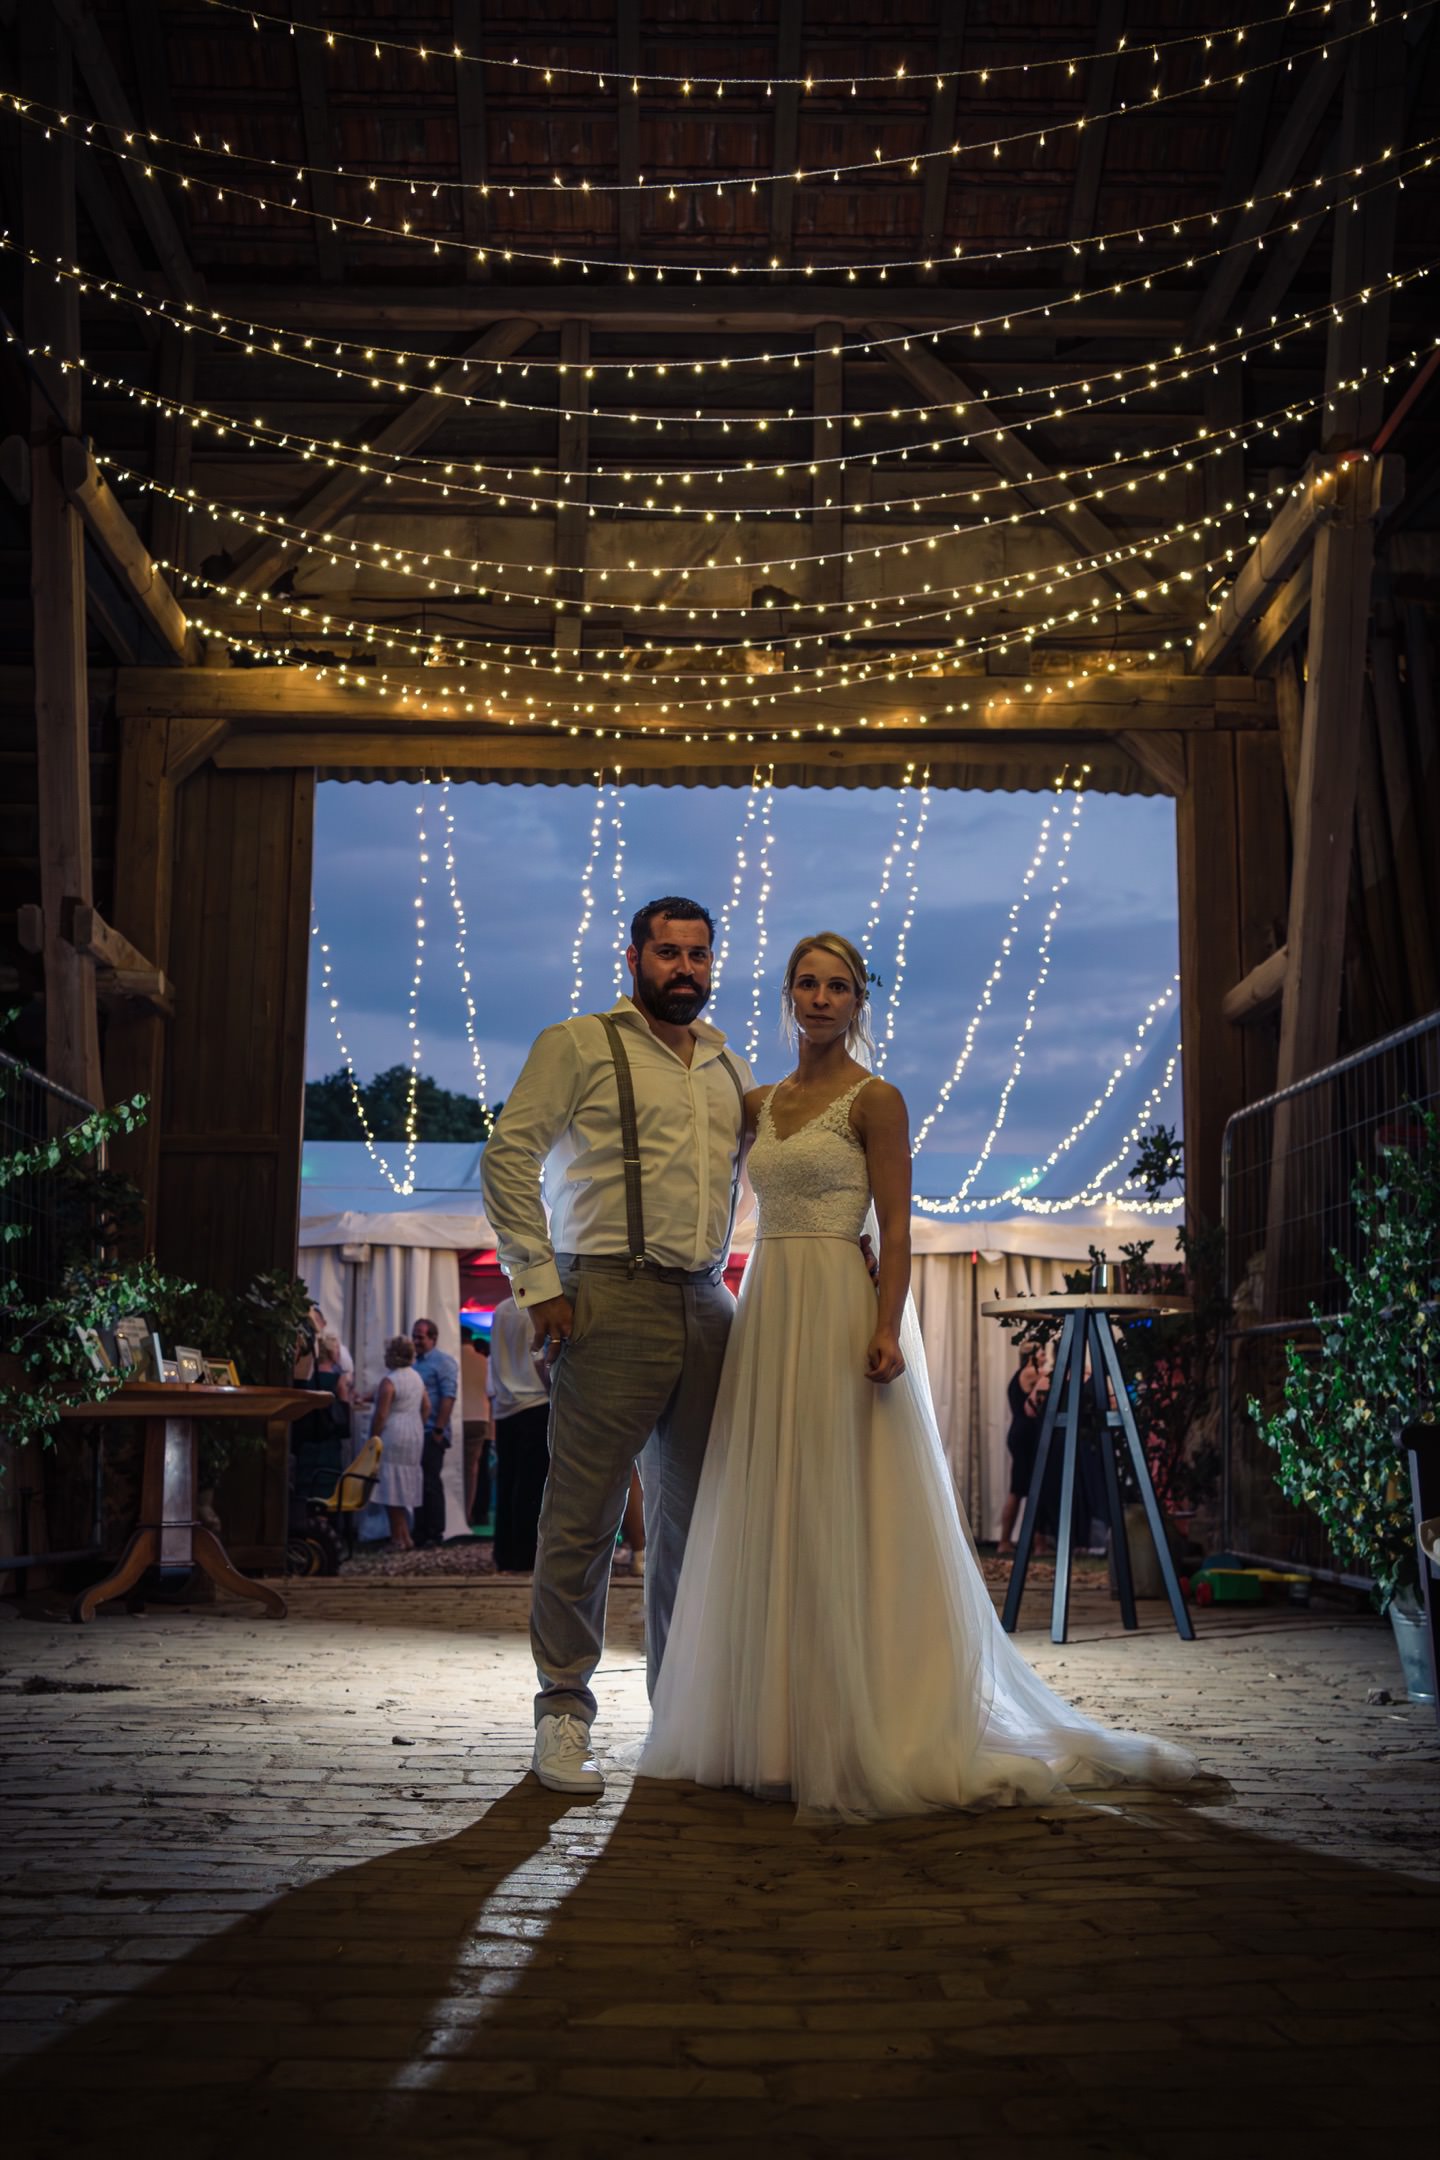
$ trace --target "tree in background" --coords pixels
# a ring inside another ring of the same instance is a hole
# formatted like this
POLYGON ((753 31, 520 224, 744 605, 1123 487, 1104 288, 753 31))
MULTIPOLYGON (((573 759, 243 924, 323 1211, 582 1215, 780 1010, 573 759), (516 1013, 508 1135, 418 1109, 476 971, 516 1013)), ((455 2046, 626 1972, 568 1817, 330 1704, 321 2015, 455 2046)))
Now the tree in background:
MULTIPOLYGON (((304 1137, 308 1140, 362 1141, 366 1126, 375 1140, 402 1143, 407 1137, 411 1068, 398 1064, 375 1075, 368 1083, 359 1083, 348 1068, 306 1084, 304 1137), (364 1126, 356 1101, 363 1107, 364 1126)), ((415 1137, 421 1142, 480 1142, 488 1138, 501 1105, 488 1108, 473 1097, 445 1088, 422 1074, 415 1085, 415 1137)))

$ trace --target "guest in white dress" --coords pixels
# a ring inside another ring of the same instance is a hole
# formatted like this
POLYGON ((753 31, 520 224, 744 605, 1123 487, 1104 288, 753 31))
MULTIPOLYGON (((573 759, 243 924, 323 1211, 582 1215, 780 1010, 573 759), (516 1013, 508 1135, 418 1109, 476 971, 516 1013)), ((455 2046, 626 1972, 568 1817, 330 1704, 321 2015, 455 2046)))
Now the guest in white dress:
POLYGON ((641 1771, 792 1800, 808 1811, 857 1819, 1045 1797, 1068 1786, 1126 1781, 1168 1785, 1195 1776, 1195 1764, 1178 1746, 1101 1727, 1058 1697, 1033 1673, 1001 1627, 959 1509, 937 1427, 909 1285, 910 1135, 903 1097, 851 1052, 867 1050, 865 962, 848 940, 827 932, 798 945, 785 975, 785 1014, 800 1037, 797 1071, 746 1096, 759 1230, 732 1327, 641 1771), (878 1299, 859 1245, 873 1197, 881 1236, 878 1299))
POLYGON ((424 1424, 428 1398, 424 1382, 414 1368, 414 1345, 409 1335, 398 1335, 387 1343, 385 1353, 386 1374, 377 1391, 369 1437, 381 1439, 383 1452, 374 1499, 388 1509, 393 1547, 401 1551, 414 1550, 409 1513, 422 1504, 424 1424))

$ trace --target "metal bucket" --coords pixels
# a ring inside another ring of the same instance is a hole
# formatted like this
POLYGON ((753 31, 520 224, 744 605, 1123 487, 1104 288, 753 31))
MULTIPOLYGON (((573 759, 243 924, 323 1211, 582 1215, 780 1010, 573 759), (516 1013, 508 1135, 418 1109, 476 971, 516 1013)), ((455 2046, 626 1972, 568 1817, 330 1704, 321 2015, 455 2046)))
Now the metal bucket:
POLYGON ((1435 1685, 1430 1663, 1427 1620, 1422 1608, 1402 1607, 1398 1600, 1392 1600, 1388 1610, 1399 1653, 1407 1695, 1411 1701, 1429 1704, 1436 1703, 1435 1685))

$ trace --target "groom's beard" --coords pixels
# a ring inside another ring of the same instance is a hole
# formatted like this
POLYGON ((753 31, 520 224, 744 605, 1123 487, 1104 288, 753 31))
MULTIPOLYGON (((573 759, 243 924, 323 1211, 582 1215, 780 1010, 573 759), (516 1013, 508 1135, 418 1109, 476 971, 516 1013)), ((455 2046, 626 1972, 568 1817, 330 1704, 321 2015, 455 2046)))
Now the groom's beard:
POLYGON ((695 1019, 709 1001, 711 989, 702 986, 692 978, 661 988, 647 980, 643 954, 634 979, 634 994, 636 1002, 653 1017, 671 1025, 686 1025, 695 1019))

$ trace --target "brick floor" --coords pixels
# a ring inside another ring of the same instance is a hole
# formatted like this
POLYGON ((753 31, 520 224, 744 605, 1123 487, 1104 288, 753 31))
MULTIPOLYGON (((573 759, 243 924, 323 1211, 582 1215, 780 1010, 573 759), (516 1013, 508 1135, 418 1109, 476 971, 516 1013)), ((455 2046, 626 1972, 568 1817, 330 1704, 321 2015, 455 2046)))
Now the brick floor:
MULTIPOLYGON (((1389 1630, 1341 1610, 1210 1615, 1187 1647, 1153 1607, 1139 1637, 1124 1638, 1104 1597, 1082 1595, 1070 1645, 1050 1645, 1037 1602, 1023 1642, 1040 1670, 1090 1711, 1185 1740, 1224 1782, 1189 1800, 1119 1791, 1067 1806, 849 1828, 811 1828, 741 1796, 638 1784, 620 1767, 600 1805, 567 1804, 526 1779, 530 1687, 522 1591, 488 1581, 456 1587, 297 1585, 284 1624, 237 1606, 106 1614, 82 1631, 39 1602, 0 1609, 0 2030, 0 2133, 7 2157, 152 2153, 177 2141, 189 2160, 235 2153, 589 2157, 771 2151, 802 2160, 879 2153, 1196 2160, 1284 2151, 1380 2153, 1434 2121, 1428 2070, 1440 1960, 1440 1752, 1432 1713, 1401 1699, 1389 1630)), ((603 1678, 607 1739, 622 1751, 644 1729, 637 1590, 620 1584, 603 1678)))

